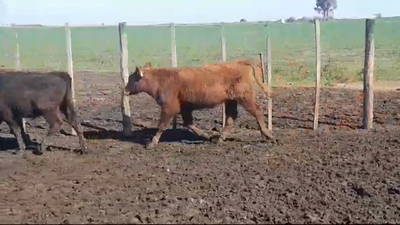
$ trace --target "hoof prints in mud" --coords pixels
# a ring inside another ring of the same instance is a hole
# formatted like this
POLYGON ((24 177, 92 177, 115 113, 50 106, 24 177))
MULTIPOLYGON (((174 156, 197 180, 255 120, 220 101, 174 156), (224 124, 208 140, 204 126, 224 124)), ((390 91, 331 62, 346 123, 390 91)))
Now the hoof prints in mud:
MULTIPOLYGON (((157 125, 159 110, 153 99, 143 94, 131 97, 133 134, 129 139, 121 135, 120 93, 115 82, 117 75, 78 74, 76 81, 77 104, 84 121, 90 121, 84 129, 88 144, 95 154, 79 155, 64 151, 49 151, 38 157, 29 152, 25 160, 0 151, 1 204, 0 221, 19 223, 263 223, 384 223, 400 223, 400 151, 399 106, 395 100, 398 96, 398 92, 376 93, 375 98, 375 128, 369 132, 355 129, 360 126, 362 105, 357 91, 343 90, 321 91, 320 127, 319 131, 312 131, 313 111, 313 89, 274 89, 273 128, 276 136, 282 144, 272 145, 262 137, 253 118, 241 109, 232 141, 217 145, 201 140, 186 130, 168 130, 155 150, 144 151, 143 145, 154 133, 157 125), (100 94, 97 90, 107 90, 107 95, 100 94)), ((211 130, 221 126, 221 108, 194 112, 196 122, 202 129, 211 130)), ((77 137, 59 135, 52 138, 52 144, 56 148, 79 149, 77 137)), ((47 131, 36 126, 42 124, 42 119, 29 121, 28 131, 32 138, 40 141, 47 131)), ((15 144, 12 139, 6 138, 7 148, 1 141, 1 148, 5 150, 15 144)), ((0 126, 1 133, 9 133, 8 129, 4 124, 0 126)))

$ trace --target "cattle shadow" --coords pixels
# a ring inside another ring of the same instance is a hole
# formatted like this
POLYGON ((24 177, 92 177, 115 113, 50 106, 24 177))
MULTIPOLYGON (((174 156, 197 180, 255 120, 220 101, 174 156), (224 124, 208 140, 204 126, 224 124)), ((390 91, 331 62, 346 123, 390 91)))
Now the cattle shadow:
MULTIPOLYGON (((0 152, 9 152, 11 153, 13 151, 18 150, 18 143, 16 138, 14 137, 1 137, 0 135, 0 152)), ((43 154, 39 152, 40 147, 40 143, 34 140, 30 139, 30 142, 27 144, 26 142, 26 151, 32 152, 35 155, 39 155, 43 154)), ((76 153, 80 153, 80 149, 76 149, 59 146, 50 144, 48 144, 46 150, 49 151, 59 150, 64 151, 72 152, 76 153)), ((61 130, 60 133, 66 136, 71 136, 71 134, 65 131, 61 130)))
MULTIPOLYGON (((133 130, 131 135, 128 137, 124 136, 122 131, 119 130, 107 129, 94 125, 86 123, 84 126, 94 129, 89 131, 84 131, 84 137, 89 140, 102 140, 111 139, 115 140, 129 142, 144 145, 149 141, 151 141, 152 137, 156 134, 158 128, 150 128, 146 127, 138 130, 133 130)), ((176 143, 194 145, 209 143, 215 143, 216 139, 214 138, 218 137, 218 129, 212 128, 213 134, 213 140, 211 141, 203 137, 197 135, 190 130, 185 128, 183 129, 169 129, 164 132, 160 139, 160 143, 176 143)), ((246 141, 237 139, 232 137, 228 137, 224 142, 233 142, 245 144, 250 144, 254 142, 258 144, 261 143, 265 143, 271 145, 276 145, 283 144, 278 141, 278 143, 272 143, 268 140, 246 141)))
MULTIPOLYGON (((9 151, 16 150, 18 149, 18 145, 17 141, 15 137, 0 137, 0 152, 5 152, 9 151)), ((27 145, 26 147, 26 151, 35 151, 38 149, 39 145, 38 143, 32 141, 32 142, 27 145)))
MULTIPOLYGON (((16 138, 6 137, 7 138, 1 137, 0 138, 0 152, 4 152, 4 153, 8 152, 12 153, 12 151, 14 151, 18 149, 18 144, 16 138)), ((55 145, 50 144, 48 145, 47 146, 46 151, 61 151, 70 152, 74 153, 79 154, 81 153, 81 149, 71 148, 55 145)), ((26 151, 39 156, 43 154, 44 153, 37 151, 40 149, 40 145, 38 142, 34 141, 31 140, 31 144, 30 142, 26 147, 26 151)), ((67 136, 71 136, 72 135, 68 133, 64 134, 67 136)))
MULTIPOLYGON (((102 140, 111 139, 128 142, 144 145, 149 141, 151 141, 152 137, 156 134, 158 128, 151 128, 143 127, 137 130, 133 130, 131 136, 124 136, 122 131, 119 130, 107 129, 93 125, 85 124, 85 127, 89 127, 96 130, 83 131, 84 137, 89 140, 102 140)), ((173 143, 198 144, 202 144, 210 140, 208 140, 195 134, 187 129, 177 129, 175 130, 171 129, 167 129, 162 135, 160 139, 160 143, 173 143)))

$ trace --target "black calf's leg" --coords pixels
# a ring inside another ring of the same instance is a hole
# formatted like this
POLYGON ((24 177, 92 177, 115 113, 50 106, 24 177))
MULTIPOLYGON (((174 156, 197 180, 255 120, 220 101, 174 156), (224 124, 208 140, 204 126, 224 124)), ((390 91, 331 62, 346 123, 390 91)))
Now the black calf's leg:
POLYGON ((24 142, 26 146, 28 146, 34 144, 32 140, 31 140, 29 136, 23 128, 23 118, 19 118, 17 119, 16 120, 16 121, 18 124, 21 130, 21 134, 24 142))
POLYGON ((79 139, 79 141, 81 149, 81 153, 84 154, 88 153, 90 150, 88 152, 83 134, 83 129, 79 121, 78 122, 79 118, 76 113, 74 108, 71 108, 68 114, 67 109, 64 111, 63 112, 67 119, 69 124, 70 124, 75 131, 79 139))
POLYGON ((38 151, 36 152, 39 154, 43 154, 47 147, 47 141, 48 137, 52 136, 59 131, 63 122, 63 121, 60 116, 60 111, 57 109, 55 109, 53 110, 44 111, 43 113, 43 116, 48 123, 49 125, 49 129, 47 135, 45 136, 40 144, 40 147, 38 151))
POLYGON ((9 120, 7 119, 5 120, 12 132, 16 138, 18 143, 18 151, 13 151, 14 154, 18 154, 21 155, 25 153, 25 147, 26 149, 23 138, 21 134, 21 129, 22 129, 18 124, 17 122, 11 119, 9 120))

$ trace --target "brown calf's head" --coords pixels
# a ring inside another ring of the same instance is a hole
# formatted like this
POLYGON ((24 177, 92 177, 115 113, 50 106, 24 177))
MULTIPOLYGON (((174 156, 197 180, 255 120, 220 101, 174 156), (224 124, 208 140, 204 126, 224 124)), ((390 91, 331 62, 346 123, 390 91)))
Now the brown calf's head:
POLYGON ((136 67, 135 71, 131 74, 130 74, 127 85, 125 86, 124 91, 125 95, 134 95, 139 93, 143 91, 142 88, 144 82, 145 82, 143 78, 144 78, 144 75, 142 70, 138 67, 136 67))

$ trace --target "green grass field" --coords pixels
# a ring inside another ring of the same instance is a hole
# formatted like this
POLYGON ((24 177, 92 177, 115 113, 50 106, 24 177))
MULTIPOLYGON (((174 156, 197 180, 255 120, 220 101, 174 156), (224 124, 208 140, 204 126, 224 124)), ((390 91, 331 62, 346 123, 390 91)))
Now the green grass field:
MULTIPOLYGON (((365 20, 342 20, 338 21, 321 22, 321 45, 324 71, 323 76, 323 84, 330 85, 337 82, 348 82, 360 80, 363 66, 365 25, 365 20)), ((314 27, 312 23, 303 22, 292 24, 269 23, 268 30, 271 38, 273 70, 276 82, 300 82, 308 83, 313 81, 315 68, 314 37, 314 27)), ((75 27, 71 29, 74 66, 76 70, 102 70, 119 71, 119 44, 117 27, 75 27)), ((17 28, 22 68, 66 69, 66 60, 65 33, 64 28, 17 28)), ((178 57, 178 66, 200 66, 206 63, 215 63, 221 60, 220 26, 176 26, 176 37, 178 57)), ((170 28, 166 26, 158 26, 136 27, 128 26, 127 30, 129 50, 129 64, 131 68, 149 61, 154 65, 166 67, 170 66, 170 28)), ((400 78, 400 19, 380 19, 376 21, 375 32, 375 72, 376 80, 396 80, 400 78)), ((267 28, 262 24, 237 24, 223 24, 227 45, 227 57, 229 61, 239 58, 258 59, 258 53, 266 51, 266 38, 267 28)), ((0 64, 10 68, 14 66, 14 56, 16 40, 11 30, 7 28, 0 28, 0 64)))

